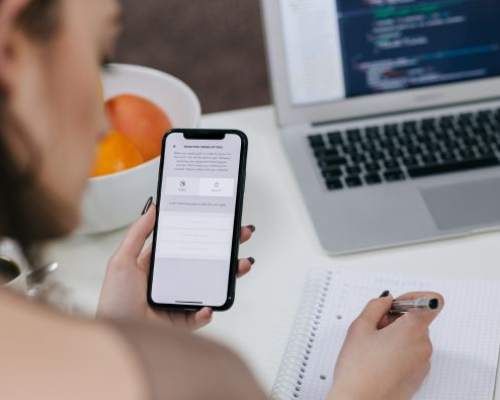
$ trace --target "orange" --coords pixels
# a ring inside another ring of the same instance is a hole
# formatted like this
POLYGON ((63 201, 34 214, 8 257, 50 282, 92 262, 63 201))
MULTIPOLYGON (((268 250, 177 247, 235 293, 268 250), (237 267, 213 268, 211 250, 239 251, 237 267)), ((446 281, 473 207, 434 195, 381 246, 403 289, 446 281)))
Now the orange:
POLYGON ((121 133, 116 131, 112 131, 99 143, 97 150, 97 156, 91 176, 98 176, 112 174, 118 172, 137 166, 144 162, 144 158, 140 152, 135 146, 129 138, 121 133))
POLYGON ((173 127, 168 117, 160 108, 150 101, 140 96, 126 94, 114 97, 106 102, 106 110, 112 126, 116 130, 126 135, 139 150, 145 160, 149 160, 160 155, 161 149, 161 142, 165 133, 173 127))

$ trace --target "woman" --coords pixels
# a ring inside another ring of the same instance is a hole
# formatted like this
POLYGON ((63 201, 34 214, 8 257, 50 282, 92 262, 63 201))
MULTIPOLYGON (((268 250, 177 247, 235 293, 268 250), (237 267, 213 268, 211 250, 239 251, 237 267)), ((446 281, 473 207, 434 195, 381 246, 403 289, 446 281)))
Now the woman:
MULTIPOLYGON (((224 347, 197 337, 187 332, 210 322, 211 310, 204 309, 195 314, 159 314, 150 309, 145 302, 146 279, 151 251, 143 246, 153 227, 155 214, 152 206, 132 227, 110 262, 103 288, 96 321, 72 318, 4 291, 0 291, 0 377, 0 397, 4 399, 120 399, 124 400, 161 399, 264 399, 263 393, 244 364, 224 347)), ((99 93, 100 68, 112 52, 119 27, 120 10, 115 0, 0 0, 0 185, 0 236, 14 237, 26 250, 45 240, 69 234, 79 224, 80 203, 98 139, 107 128, 99 93)), ((335 371, 335 381, 329 399, 384 400, 408 399, 415 393, 429 369, 431 350, 428 327, 438 312, 412 313, 391 322, 386 316, 393 299, 387 292, 381 298, 372 300, 351 327, 335 371)), ((251 260, 240 260, 240 276, 251 270, 251 260)), ((242 228, 241 238, 244 242, 251 237, 253 228, 242 228)), ((415 292, 407 297, 424 295, 415 292)))

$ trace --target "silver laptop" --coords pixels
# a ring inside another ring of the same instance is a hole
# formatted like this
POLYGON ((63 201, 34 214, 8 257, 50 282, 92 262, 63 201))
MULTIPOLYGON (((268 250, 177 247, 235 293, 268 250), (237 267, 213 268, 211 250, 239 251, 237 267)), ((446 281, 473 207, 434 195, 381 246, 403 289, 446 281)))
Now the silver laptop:
POLYGON ((284 145, 323 247, 331 254, 342 254, 482 232, 499 228, 500 222, 500 7, 497 0, 424 1, 362 0, 262 0, 273 92, 284 145))

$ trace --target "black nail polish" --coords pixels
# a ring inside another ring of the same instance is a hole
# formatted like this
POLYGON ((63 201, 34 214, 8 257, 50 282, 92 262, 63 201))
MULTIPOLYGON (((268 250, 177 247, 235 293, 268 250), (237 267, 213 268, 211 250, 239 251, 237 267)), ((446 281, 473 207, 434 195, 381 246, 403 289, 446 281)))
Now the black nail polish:
POLYGON ((249 261, 251 265, 255 264, 255 259, 252 257, 248 257, 248 261, 249 261))
POLYGON ((255 232, 256 228, 254 225, 248 225, 247 227, 252 233, 255 232))
POLYGON ((380 296, 380 298, 384 298, 389 296, 390 295, 390 291, 389 290, 385 290, 380 296))
POLYGON ((145 215, 149 210, 153 202, 153 196, 149 197, 145 205, 141 215, 145 215))

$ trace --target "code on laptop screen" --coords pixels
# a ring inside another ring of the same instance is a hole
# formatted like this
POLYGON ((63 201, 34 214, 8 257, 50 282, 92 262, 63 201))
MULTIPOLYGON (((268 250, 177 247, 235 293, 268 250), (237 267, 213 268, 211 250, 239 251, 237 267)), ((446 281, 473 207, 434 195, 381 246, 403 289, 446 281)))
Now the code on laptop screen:
POLYGON ((292 93, 293 103, 311 103, 420 87, 485 78, 500 75, 500 5, 498 0, 445 0, 441 1, 405 0, 282 0, 283 19, 292 93), (296 38, 290 29, 298 15, 305 24, 302 34, 312 36, 310 40, 296 38), (328 81, 331 76, 337 77, 328 88, 318 84, 321 79, 328 81), (307 43, 315 43, 315 50, 298 50, 307 43), (309 79, 297 79, 297 74, 306 74, 309 79), (340 63, 332 63, 334 58, 342 59, 340 63), (327 35, 334 39, 327 40, 327 35))

